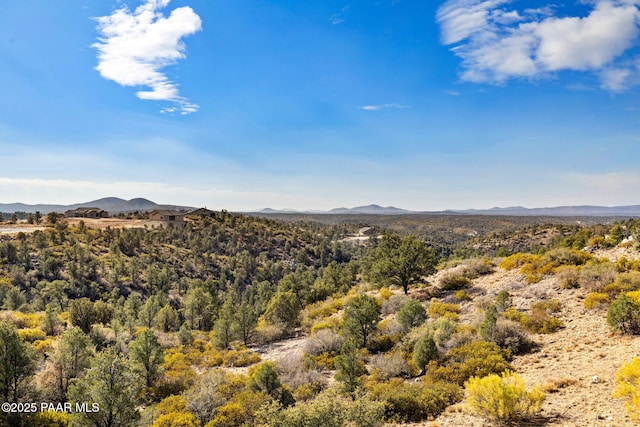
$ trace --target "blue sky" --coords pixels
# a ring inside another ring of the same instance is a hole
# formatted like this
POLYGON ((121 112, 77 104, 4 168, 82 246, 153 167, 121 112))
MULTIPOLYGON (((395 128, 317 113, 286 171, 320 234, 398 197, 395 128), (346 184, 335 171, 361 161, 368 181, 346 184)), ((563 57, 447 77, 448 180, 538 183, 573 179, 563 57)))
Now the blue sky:
POLYGON ((143 1, 34 0, 0 3, 0 156, 0 202, 75 203, 108 196, 143 197, 159 202, 233 210, 253 210, 263 208, 325 209, 374 203, 423 210, 523 205, 529 207, 587 204, 614 205, 638 204, 640 191, 640 0, 608 0, 553 2, 516 0, 378 1, 155 0, 143 1))

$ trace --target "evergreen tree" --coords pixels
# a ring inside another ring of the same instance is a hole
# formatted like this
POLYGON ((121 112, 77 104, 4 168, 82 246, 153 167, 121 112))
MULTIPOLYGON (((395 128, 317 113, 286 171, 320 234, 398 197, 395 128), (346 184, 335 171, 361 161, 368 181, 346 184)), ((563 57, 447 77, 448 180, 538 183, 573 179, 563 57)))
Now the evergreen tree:
POLYGON ((164 352, 155 334, 151 329, 145 328, 129 346, 129 354, 133 371, 139 373, 144 379, 146 387, 151 387, 158 378, 161 372, 161 364, 164 358, 164 352))
POLYGON ((408 330, 421 324, 427 319, 427 313, 424 307, 421 302, 415 299, 411 299, 397 312, 396 318, 405 329, 408 330))
POLYGON ((93 303, 87 298, 76 299, 70 302, 69 309, 69 313, 72 326, 77 326, 86 334, 90 333, 95 317, 93 307, 93 303))
POLYGON ((361 295, 353 298, 349 303, 343 314, 342 332, 345 337, 356 340, 360 347, 366 347, 368 343, 368 339, 373 332, 377 330, 377 326, 380 320, 380 308, 376 299, 367 295, 361 295))
POLYGON ((413 356, 413 360, 416 366, 420 369, 422 375, 423 374, 428 363, 433 360, 437 360, 439 356, 438 350, 434 339, 431 335, 427 334, 417 341, 414 347, 413 356))
POLYGON ((133 373, 124 357, 115 348, 110 347, 96 357, 93 361, 85 377, 76 381, 70 386, 68 396, 72 403, 82 403, 86 402, 97 405, 99 410, 94 412, 86 411, 73 412, 71 416, 77 423, 76 425, 102 427, 131 427, 140 416, 136 409, 140 387, 139 377, 133 373))
POLYGON ((54 380, 52 385, 55 391, 54 398, 63 402, 67 400, 66 395, 69 387, 73 379, 79 377, 82 372, 89 367, 92 355, 90 338, 77 327, 73 327, 64 332, 61 337, 57 348, 51 357, 51 363, 53 364, 54 380))
POLYGON ((378 246, 373 250, 369 259, 369 274, 372 280, 384 285, 393 285, 402 287, 406 295, 410 286, 421 281, 423 276, 433 273, 438 262, 436 253, 434 249, 426 246, 412 234, 402 238, 396 235, 385 235, 378 246))
POLYGON ((28 379, 32 375, 35 370, 35 354, 33 348, 22 340, 18 334, 14 324, 10 322, 4 321, 0 323, 0 398, 5 402, 12 402, 17 403, 19 398, 28 379))
POLYGON ((348 340, 343 344, 340 356, 336 357, 335 362, 336 371, 335 378, 338 381, 342 383, 343 389, 346 392, 353 395, 361 383, 361 377, 368 372, 367 371, 363 361, 361 352, 358 348, 357 344, 352 340, 348 340))
POLYGON ((258 318, 252 306, 246 302, 243 302, 240 306, 238 310, 237 317, 237 321, 239 333, 244 345, 246 346, 252 338, 256 328, 257 324, 258 318))
POLYGON ((237 329, 236 316, 238 307, 235 298, 235 293, 231 292, 228 292, 224 302, 220 310, 219 316, 214 324, 215 338, 216 343, 223 349, 227 349, 229 345, 237 336, 237 329))

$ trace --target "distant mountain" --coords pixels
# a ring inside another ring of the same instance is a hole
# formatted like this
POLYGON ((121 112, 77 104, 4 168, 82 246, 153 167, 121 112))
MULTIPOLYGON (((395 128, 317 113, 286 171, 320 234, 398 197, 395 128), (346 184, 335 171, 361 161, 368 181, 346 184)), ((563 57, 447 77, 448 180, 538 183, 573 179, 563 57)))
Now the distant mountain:
POLYGON ((266 208, 254 213, 275 214, 385 214, 390 215, 412 213, 412 211, 397 208, 392 206, 384 207, 374 204, 371 205, 348 208, 343 207, 339 208, 335 208, 328 211, 314 210, 299 211, 292 209, 284 209, 278 210, 270 208, 266 208))
POLYGON ((299 213, 301 212, 291 209, 284 209, 278 210, 270 208, 265 208, 258 212, 261 213, 299 213))
POLYGON ((135 198, 130 200, 126 200, 114 197, 109 197, 87 202, 68 205, 40 204, 30 205, 22 203, 4 204, 0 204, 0 212, 10 213, 15 212, 21 212, 34 213, 38 211, 43 214, 54 212, 64 213, 65 211, 82 207, 96 207, 104 210, 112 214, 126 213, 138 211, 150 211, 158 209, 169 209, 174 210, 189 209, 193 209, 192 207, 169 205, 161 205, 143 198, 135 198))
POLYGON ((583 205, 581 206, 565 206, 537 208, 512 207, 502 208, 495 207, 487 210, 476 210, 474 209, 449 211, 455 213, 475 214, 484 215, 499 215, 522 216, 621 216, 636 217, 640 216, 640 205, 605 207, 607 206, 601 206, 583 205))
MULTIPOLYGON (((389 215, 416 214, 443 214, 478 215, 534 216, 600 216, 623 217, 640 217, 640 205, 618 206, 609 207, 588 205, 533 208, 526 208, 521 206, 503 207, 496 207, 489 209, 478 209, 431 211, 412 211, 390 206, 385 207, 375 204, 350 208, 342 207, 324 211, 311 210, 307 211, 298 211, 291 209, 274 210, 269 207, 253 214, 332 214, 353 215, 366 214, 389 215)), ((138 211, 149 211, 158 209, 185 210, 193 209, 193 207, 159 204, 143 198, 135 198, 128 201, 114 196, 86 202, 69 205, 41 204, 30 205, 22 203, 0 204, 0 212, 8 213, 19 212, 34 213, 38 211, 43 214, 51 212, 63 212, 81 207, 96 207, 104 210, 112 214, 126 213, 138 211)))
POLYGON ((338 208, 332 209, 325 213, 330 214, 386 214, 390 215, 411 213, 411 211, 406 210, 394 207, 393 206, 383 207, 375 204, 371 204, 371 205, 355 207, 353 208, 338 208))
POLYGON ((582 206, 569 206, 534 208, 526 208, 521 206, 505 207, 496 207, 489 209, 478 209, 431 211, 413 211, 397 208, 392 206, 384 207, 374 204, 350 208, 341 207, 325 211, 305 211, 264 209, 257 213, 270 214, 340 214, 344 215, 357 214, 399 215, 404 214, 439 214, 462 215, 493 215, 516 216, 597 216, 626 217, 640 217, 640 205, 606 207, 586 205, 582 206))

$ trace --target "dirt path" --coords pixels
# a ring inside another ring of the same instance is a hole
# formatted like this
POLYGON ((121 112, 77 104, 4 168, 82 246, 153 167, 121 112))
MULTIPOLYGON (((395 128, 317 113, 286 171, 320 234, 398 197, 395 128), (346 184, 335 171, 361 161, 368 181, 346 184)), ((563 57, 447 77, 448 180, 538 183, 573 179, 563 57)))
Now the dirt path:
POLYGON ((306 337, 298 337, 258 346, 252 347, 251 350, 257 352, 263 360, 267 360, 275 362, 283 361, 295 357, 299 358, 303 355, 306 342, 309 339, 306 337))

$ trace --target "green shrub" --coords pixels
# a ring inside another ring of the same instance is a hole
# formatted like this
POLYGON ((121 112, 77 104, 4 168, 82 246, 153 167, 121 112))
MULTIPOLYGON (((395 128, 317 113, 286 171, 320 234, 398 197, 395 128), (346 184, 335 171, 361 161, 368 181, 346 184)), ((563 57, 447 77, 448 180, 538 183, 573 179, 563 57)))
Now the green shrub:
POLYGON ((475 377, 469 379, 465 386, 468 396, 466 401, 472 412, 499 423, 511 423, 523 420, 539 412, 541 405, 545 398, 544 393, 538 388, 527 390, 523 379, 517 374, 510 372, 505 372, 500 376, 492 374, 483 378, 475 377))
POLYGON ((538 310, 534 310, 530 316, 526 316, 522 324, 526 330, 532 333, 546 334, 555 332, 565 326, 558 318, 549 315, 546 311, 538 310))
POLYGON ((350 425, 361 427, 378 427, 383 424, 384 416, 384 403, 364 396, 359 396, 356 400, 339 394, 336 389, 327 389, 312 400, 305 402, 299 402, 294 406, 283 410, 277 405, 264 405, 256 415, 257 420, 253 425, 261 427, 297 427, 306 426, 339 427, 350 425))
POLYGON ((640 305, 630 297, 624 294, 620 294, 616 300, 612 302, 608 309, 607 318, 607 322, 611 328, 624 334, 640 334, 640 305))
POLYGON ((479 277, 483 275, 491 274, 494 270, 494 264, 488 259, 480 260, 476 259, 471 261, 464 267, 463 271, 463 275, 469 279, 473 279, 479 277))
POLYGON ((498 319, 490 337, 489 336, 490 341, 502 348, 508 350, 513 355, 523 353, 529 350, 532 346, 532 342, 527 337, 520 324, 506 319, 498 319))
POLYGON ((633 271, 628 273, 622 273, 617 275, 613 283, 618 286, 621 292, 635 291, 640 289, 640 272, 633 271))
POLYGON ((498 313, 495 305, 491 305, 485 310, 485 314, 483 322, 479 326, 478 330, 481 336, 487 341, 491 341, 491 336, 496 325, 498 313))
POLYGON ((472 376, 483 376, 501 373, 511 368, 508 360, 511 355, 509 351, 501 348, 494 343, 482 341, 475 341, 464 344, 459 347, 454 348, 446 355, 445 364, 441 366, 431 363, 427 367, 427 376, 437 380, 442 380, 455 383, 461 385, 472 376))
POLYGON ((510 308, 512 304, 511 296, 508 291, 502 290, 496 295, 495 304, 496 308, 499 313, 501 313, 510 308))
POLYGON ((457 290, 465 288, 469 286, 472 281, 462 273, 450 273, 445 275, 440 279, 439 284, 440 289, 447 291, 452 290, 457 290))
POLYGON ((427 334, 417 341, 414 347, 413 354, 413 361, 417 367, 423 373, 428 363, 433 360, 437 361, 439 358, 439 353, 435 342, 432 336, 427 334))
POLYGON ((411 384, 395 377, 387 382, 373 385, 370 390, 371 399, 384 403, 384 420, 393 423, 419 422, 439 415, 444 409, 462 398, 462 389, 457 385, 440 381, 417 383, 411 384))
POLYGON ((424 307, 420 301, 414 299, 410 299, 397 313, 396 318, 401 325, 407 330, 418 326, 426 321, 427 317, 427 313, 424 307))
POLYGON ((513 308, 506 310, 502 315, 507 319, 519 323, 528 331, 532 333, 552 333, 564 327, 563 323, 557 318, 548 314, 558 312, 561 308, 561 303, 557 300, 538 301, 533 305, 531 315, 528 315, 513 308))
POLYGON ((368 346, 368 350, 372 353, 377 353, 386 352, 392 349, 398 341, 400 337, 399 335, 379 334, 371 338, 368 346))

